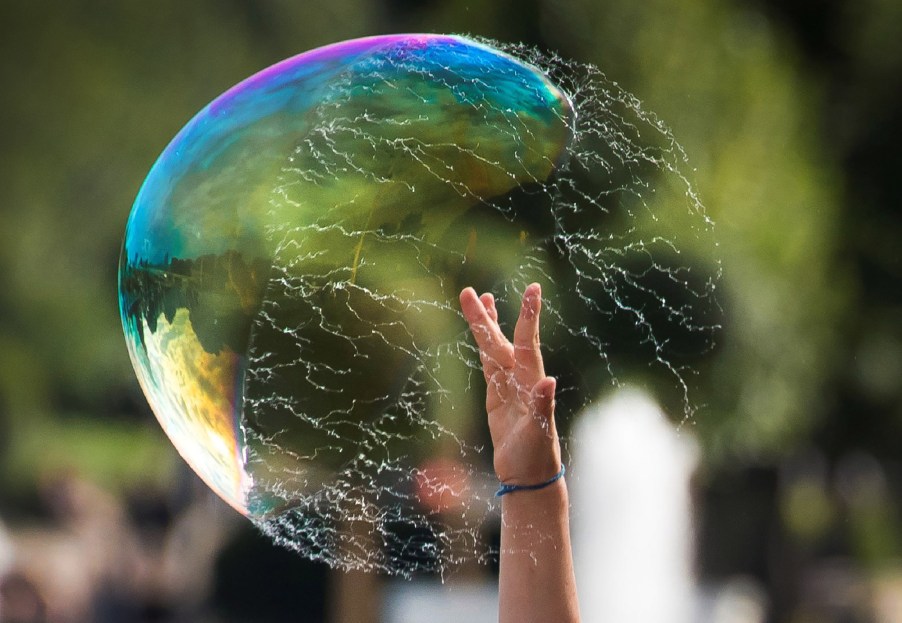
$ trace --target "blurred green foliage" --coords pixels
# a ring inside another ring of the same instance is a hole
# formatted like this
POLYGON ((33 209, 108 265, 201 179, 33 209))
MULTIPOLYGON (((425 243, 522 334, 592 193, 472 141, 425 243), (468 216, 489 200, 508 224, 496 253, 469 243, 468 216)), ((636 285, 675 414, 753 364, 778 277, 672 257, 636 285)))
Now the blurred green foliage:
POLYGON ((770 456, 787 450, 807 432, 822 408, 822 381, 837 363, 838 327, 849 298, 848 278, 836 255, 839 176, 815 131, 814 107, 818 93, 759 12, 707 0, 694 0, 677 4, 659 1, 638 3, 586 2, 552 5, 576 43, 568 54, 590 59, 604 68, 625 68, 620 80, 672 127, 690 156, 700 194, 715 222, 725 270, 720 302, 726 311, 722 347, 706 376, 709 409, 699 417, 698 428, 709 443, 708 460, 740 456, 770 456))
MULTIPOLYGON (((853 513, 850 550, 869 563, 898 555, 900 527, 894 496, 899 495, 902 424, 902 186, 896 181, 902 132, 902 4, 893 0, 838 1, 815 8, 801 1, 732 3, 722 0, 615 2, 611 0, 473 1, 331 0, 327 3, 247 0, 137 3, 94 0, 67 3, 40 0, 0 3, 0 330, 0 484, 24 488, 46 469, 79 468, 111 486, 142 478, 167 479, 176 458, 142 400, 125 351, 117 314, 115 277, 120 241, 131 202, 156 155, 195 111, 235 82, 284 57, 325 43, 379 32, 426 31, 461 32, 530 43, 597 65, 669 124, 689 156, 699 194, 716 223, 723 270, 721 294, 724 328, 715 352, 697 366, 698 401, 704 405, 692 427, 704 444, 709 480, 750 465, 772 466, 812 448, 831 464, 854 450, 876 458, 887 482, 857 506, 826 491, 832 476, 782 488, 782 522, 804 543, 835 530, 843 512, 853 513)), ((710 270, 716 258, 698 256, 693 260, 710 270)))

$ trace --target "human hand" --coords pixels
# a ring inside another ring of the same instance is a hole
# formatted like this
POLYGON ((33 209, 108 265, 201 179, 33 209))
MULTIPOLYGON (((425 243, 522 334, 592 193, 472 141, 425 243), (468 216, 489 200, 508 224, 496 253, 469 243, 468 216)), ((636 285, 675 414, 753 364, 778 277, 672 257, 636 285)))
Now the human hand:
POLYGON ((534 282, 525 289, 512 343, 503 334, 498 323, 498 315, 493 295, 489 293, 478 296, 472 288, 465 288, 460 295, 461 308, 477 343, 487 387, 486 405, 489 427, 494 449, 494 470, 503 484, 530 485, 547 481, 561 469, 560 446, 554 419, 554 399, 556 379, 545 375, 540 347, 539 320, 541 305, 541 287, 534 282))

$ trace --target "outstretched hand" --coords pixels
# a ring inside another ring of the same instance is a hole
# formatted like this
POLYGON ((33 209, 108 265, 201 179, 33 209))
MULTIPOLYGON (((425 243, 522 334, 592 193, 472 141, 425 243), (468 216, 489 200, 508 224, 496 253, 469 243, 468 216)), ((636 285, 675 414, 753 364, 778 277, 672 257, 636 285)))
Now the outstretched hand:
POLYGON ((541 307, 541 287, 534 282, 525 289, 512 343, 501 331, 493 294, 488 293, 478 296, 472 288, 465 288, 460 295, 461 308, 477 343, 487 387, 486 407, 490 432, 494 448, 494 470, 503 484, 528 485, 547 481, 560 470, 560 446, 554 420, 555 379, 545 375, 539 340, 539 319, 541 307))

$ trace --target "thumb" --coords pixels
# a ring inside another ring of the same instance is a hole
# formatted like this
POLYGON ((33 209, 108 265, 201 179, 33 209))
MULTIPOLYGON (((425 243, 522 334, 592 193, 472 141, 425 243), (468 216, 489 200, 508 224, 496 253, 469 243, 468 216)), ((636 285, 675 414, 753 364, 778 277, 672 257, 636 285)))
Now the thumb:
POLYGON ((543 420, 552 421, 554 417, 556 381, 555 377, 546 376, 537 382, 531 391, 534 408, 534 412, 540 416, 543 420))

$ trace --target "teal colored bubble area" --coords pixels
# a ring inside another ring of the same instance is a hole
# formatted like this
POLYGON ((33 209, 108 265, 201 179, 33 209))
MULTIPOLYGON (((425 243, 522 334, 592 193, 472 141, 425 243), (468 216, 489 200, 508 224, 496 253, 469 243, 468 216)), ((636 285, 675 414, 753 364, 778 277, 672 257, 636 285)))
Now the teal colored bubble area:
MULTIPOLYGON (((558 157, 570 107, 562 94, 534 69, 485 46, 454 37, 430 35, 396 35, 361 39, 328 46, 285 60, 236 85, 199 112, 168 145, 143 184, 129 219, 124 252, 128 261, 158 263, 172 257, 184 258, 229 251, 246 244, 242 252, 259 252, 256 240, 263 235, 256 197, 262 183, 266 185, 312 128, 310 114, 340 100, 346 108, 341 114, 384 114, 395 123, 432 125, 424 139, 449 131, 439 124, 460 122, 459 115, 475 106, 489 106, 499 113, 465 125, 464 132, 489 131, 489 135, 467 137, 475 145, 481 138, 497 140, 501 133, 491 123, 519 124, 526 115, 550 131, 551 145, 541 145, 537 158, 558 157), (197 237, 198 204, 202 201, 221 230, 217 236, 197 237), (233 227, 241 232, 226 236, 225 227, 233 227), (388 87, 376 94, 377 86, 388 87)), ((521 129, 514 127, 505 139, 508 159, 516 157, 521 129)), ((521 130, 529 131, 529 120, 521 130)))
POLYGON ((223 93, 187 123, 160 155, 140 189, 129 217, 120 262, 120 310, 131 360, 153 411, 181 456, 216 493, 277 541, 307 556, 336 566, 408 574, 418 570, 439 571, 491 556, 484 527, 496 511, 478 357, 457 307, 457 295, 465 285, 497 293, 499 304, 514 307, 525 284, 539 280, 545 288, 548 348, 571 353, 572 368, 611 373, 607 349, 619 321, 667 367, 661 344, 647 328, 654 309, 693 332, 684 303, 647 295, 649 274, 685 284, 686 275, 649 261, 671 242, 628 240, 601 227, 617 205, 632 206, 651 174, 672 175, 679 155, 637 143, 639 132, 670 138, 656 121, 642 115, 625 93, 583 79, 563 88, 550 78, 562 65, 469 39, 442 35, 388 35, 337 43, 293 57, 260 72, 223 93), (602 184, 600 191, 582 186, 589 177, 602 184), (577 90, 589 103, 573 107, 577 90))

